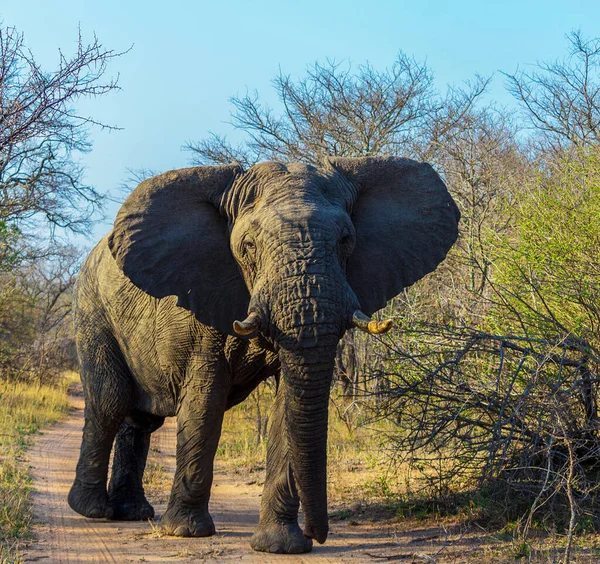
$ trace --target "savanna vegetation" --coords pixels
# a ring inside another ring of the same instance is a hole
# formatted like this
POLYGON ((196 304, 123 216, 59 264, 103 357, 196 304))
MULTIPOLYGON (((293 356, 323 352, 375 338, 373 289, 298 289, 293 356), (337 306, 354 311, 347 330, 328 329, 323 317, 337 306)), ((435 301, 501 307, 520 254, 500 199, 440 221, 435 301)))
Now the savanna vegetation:
MULTIPOLYGON (((265 105, 257 92, 232 99, 231 123, 243 141, 234 146, 220 133, 187 145, 193 164, 252 163, 263 160, 318 162, 324 155, 355 156, 394 154, 429 161, 441 174, 462 211, 460 240, 438 270, 392 301, 381 315, 395 318, 394 331, 380 339, 349 332, 340 345, 331 408, 330 448, 332 499, 338 519, 351 516, 357 502, 383 509, 385 515, 455 515, 479 526, 505 530, 520 542, 521 555, 529 554, 532 534, 549 533, 560 539, 565 562, 571 559, 580 534, 597 532, 600 527, 597 497, 600 485, 598 387, 600 380, 600 213, 600 40, 569 34, 564 59, 540 63, 530 71, 500 76, 516 103, 510 110, 491 100, 486 90, 492 78, 479 76, 440 92, 428 65, 401 53, 389 69, 329 62, 310 66, 304 78, 295 79, 281 72, 272 82, 279 101, 274 109, 265 105)), ((40 69, 15 28, 0 27, 0 412, 0 539, 3 558, 10 562, 11 546, 26 533, 28 520, 28 472, 19 463, 29 434, 66 412, 63 373, 75 366, 70 319, 70 292, 84 251, 66 243, 66 233, 85 233, 97 217, 105 196, 87 185, 76 156, 91 149, 89 130, 98 123, 76 112, 79 99, 101 96, 119 87, 106 76, 108 63, 120 54, 80 38, 73 57, 61 56, 54 72, 40 69)), ((233 469, 257 469, 264 463, 265 441, 272 391, 268 382, 228 415, 218 458, 233 469)))

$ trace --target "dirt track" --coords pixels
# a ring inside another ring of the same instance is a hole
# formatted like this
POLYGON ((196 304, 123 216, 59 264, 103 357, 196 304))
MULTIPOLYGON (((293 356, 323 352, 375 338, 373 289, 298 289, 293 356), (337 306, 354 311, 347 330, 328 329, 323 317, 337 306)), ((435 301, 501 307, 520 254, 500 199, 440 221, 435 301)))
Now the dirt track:
MULTIPOLYGON (((224 562, 236 560, 247 562, 294 562, 301 563, 413 561, 458 562, 480 562, 482 544, 477 540, 456 532, 450 536, 440 528, 425 528, 408 523, 379 523, 333 522, 326 545, 316 545, 311 554, 293 556, 273 555, 253 552, 249 546, 249 539, 258 521, 261 487, 240 476, 227 475, 217 468, 210 507, 218 532, 213 538, 185 539, 163 536, 149 524, 86 519, 74 513, 65 502, 72 481, 79 450, 83 420, 83 400, 79 397, 71 397, 74 409, 69 418, 46 431, 30 451, 30 462, 34 476, 34 532, 37 539, 24 551, 25 562, 62 563, 195 562, 224 562), (440 550, 444 552, 433 561, 430 556, 440 550)), ((171 420, 153 436, 150 460, 171 472, 175 469, 175 422, 171 420)), ((159 517, 165 511, 166 489, 156 500, 149 496, 159 517)))
MULTIPOLYGON (((128 523, 86 519, 74 513, 66 504, 66 497, 73 478, 80 444, 83 421, 83 400, 72 396, 74 411, 68 419, 47 430, 30 451, 30 462, 34 476, 34 532, 38 540, 26 549, 24 560, 28 562, 39 561, 47 563, 138 562, 220 562, 234 560, 253 562, 312 562, 316 563, 374 561, 363 552, 381 553, 398 546, 388 530, 363 530, 359 527, 346 527, 332 526, 332 534, 325 545, 315 547, 313 553, 302 556, 267 555, 253 552, 249 546, 249 539, 258 521, 261 488, 255 484, 248 485, 241 476, 231 477, 217 470, 211 501, 211 512, 217 528, 217 535, 208 539, 182 539, 162 536, 147 522, 128 523)), ((174 421, 170 421, 152 437, 151 457, 171 472, 174 468, 175 433, 174 421)), ((166 506, 151 499, 159 517, 164 511, 166 506)))

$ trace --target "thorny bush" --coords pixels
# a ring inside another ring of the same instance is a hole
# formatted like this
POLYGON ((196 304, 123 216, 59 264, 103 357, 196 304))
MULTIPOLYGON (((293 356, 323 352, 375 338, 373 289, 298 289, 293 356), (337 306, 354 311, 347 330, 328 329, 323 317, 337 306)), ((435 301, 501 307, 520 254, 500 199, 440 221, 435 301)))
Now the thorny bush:
POLYGON ((535 514, 538 522, 551 515, 559 528, 568 529, 572 510, 591 523, 600 517, 594 503, 600 482, 597 402, 599 355, 584 342, 573 339, 554 341, 508 335, 495 335, 468 328, 451 328, 423 325, 402 330, 401 338, 384 342, 387 359, 385 402, 378 405, 378 413, 394 417, 399 431, 390 437, 396 458, 409 463, 413 472, 413 492, 452 506, 463 498, 454 494, 467 492, 494 497, 493 512, 482 517, 507 520, 524 517, 527 527, 535 514))

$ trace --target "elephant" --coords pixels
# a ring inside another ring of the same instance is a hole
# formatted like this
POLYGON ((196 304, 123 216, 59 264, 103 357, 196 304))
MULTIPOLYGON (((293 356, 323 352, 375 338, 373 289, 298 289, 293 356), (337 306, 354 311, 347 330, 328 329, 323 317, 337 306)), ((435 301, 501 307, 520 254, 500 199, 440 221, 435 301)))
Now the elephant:
POLYGON ((429 164, 394 156, 374 157, 325 157, 317 164, 263 162, 244 169, 239 163, 172 170, 144 181, 132 191, 118 213, 112 231, 98 243, 83 264, 74 291, 74 322, 85 404, 82 446, 68 502, 73 511, 90 518, 142 520, 154 517, 154 510, 145 497, 142 482, 151 433, 161 426, 165 417, 177 416, 176 469, 168 504, 160 525, 167 535, 201 537, 215 534, 215 527, 208 510, 214 461, 225 411, 244 400, 258 384, 273 375, 277 384, 267 446, 266 474, 258 527, 249 544, 256 551, 296 553, 312 551, 313 539, 322 544, 328 536, 326 468, 328 406, 337 346, 345 331, 353 327, 375 334, 389 330, 391 320, 377 321, 371 316, 407 287, 438 267, 458 237, 459 210, 440 177, 429 164), (109 460, 114 443, 112 476, 107 488, 109 460), (297 524, 300 504, 304 514, 304 530, 297 524))

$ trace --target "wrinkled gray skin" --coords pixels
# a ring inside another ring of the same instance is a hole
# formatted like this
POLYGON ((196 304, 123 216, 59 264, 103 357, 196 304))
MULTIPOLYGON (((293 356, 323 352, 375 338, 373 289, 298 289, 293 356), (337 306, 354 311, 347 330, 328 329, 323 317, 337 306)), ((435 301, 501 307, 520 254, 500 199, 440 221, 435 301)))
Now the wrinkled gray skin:
POLYGON ((358 308, 370 316, 404 288, 436 268, 457 237, 458 212, 442 181, 429 165, 395 157, 350 159, 329 158, 319 168, 298 164, 261 163, 244 172, 239 166, 201 167, 168 172, 140 183, 121 208, 111 233, 98 244, 83 266, 76 288, 75 324, 86 406, 81 454, 69 500, 70 507, 84 516, 134 520, 150 518, 155 513, 143 494, 142 479, 151 432, 159 428, 166 416, 178 416, 177 469, 162 527, 166 533, 182 536, 208 536, 216 532, 208 510, 214 459, 225 411, 245 399, 260 382, 275 374, 278 383, 268 442, 267 469, 259 525, 250 543, 255 550, 290 553, 311 551, 313 538, 323 544, 327 536, 326 454, 328 402, 336 347, 358 308), (242 320, 251 312, 259 314, 260 328, 250 339, 236 335, 231 325, 235 319, 242 320), (109 455, 114 441, 115 457, 111 482, 106 489, 109 455), (296 520, 301 502, 305 516, 304 532, 296 520))

